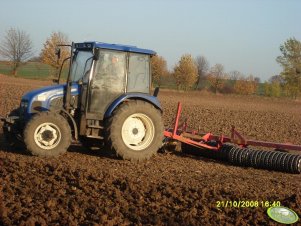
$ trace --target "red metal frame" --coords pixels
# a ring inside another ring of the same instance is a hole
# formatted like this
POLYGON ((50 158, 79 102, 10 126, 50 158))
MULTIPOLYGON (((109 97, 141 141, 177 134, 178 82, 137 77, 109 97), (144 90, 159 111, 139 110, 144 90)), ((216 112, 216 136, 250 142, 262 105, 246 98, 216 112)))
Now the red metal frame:
POLYGON ((247 147, 248 145, 266 147, 278 149, 289 150, 301 151, 301 145, 287 144, 270 142, 253 140, 248 140, 236 130, 234 126, 232 126, 231 131, 231 136, 227 137, 223 135, 219 136, 214 135, 211 133, 201 133, 198 131, 192 130, 194 131, 187 132, 187 119, 179 130, 179 122, 182 109, 182 105, 179 101, 173 129, 165 130, 164 132, 164 136, 190 145, 202 148, 218 151, 224 142, 236 144, 243 147, 247 147), (210 146, 205 143, 213 140, 217 142, 217 146, 210 146))

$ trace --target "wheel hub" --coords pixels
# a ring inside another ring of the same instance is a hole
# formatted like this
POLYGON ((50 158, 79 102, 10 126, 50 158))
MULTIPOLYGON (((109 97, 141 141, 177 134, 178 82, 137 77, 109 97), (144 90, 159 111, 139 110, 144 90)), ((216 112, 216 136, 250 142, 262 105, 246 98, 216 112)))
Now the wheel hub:
POLYGON ((51 141, 54 137, 55 139, 55 137, 52 131, 46 130, 48 131, 44 131, 41 135, 42 139, 46 141, 51 141))
POLYGON ((47 149, 52 149, 56 147, 59 143, 61 139, 61 134, 59 129, 55 124, 51 123, 43 123, 37 127, 34 133, 34 138, 35 142, 40 148, 47 149))
POLYGON ((144 114, 138 113, 130 116, 125 120, 123 124, 121 134, 122 132, 122 138, 125 145, 134 150, 138 151, 144 149, 149 146, 149 145, 152 141, 154 137, 154 127, 153 123, 149 117, 144 114))
POLYGON ((145 135, 145 130, 146 130, 142 121, 138 118, 128 118, 124 123, 122 132, 124 136, 124 138, 129 144, 134 145, 138 145, 143 139, 145 135))
POLYGON ((139 130, 136 128, 135 127, 132 131, 132 132, 134 135, 138 134, 139 130))

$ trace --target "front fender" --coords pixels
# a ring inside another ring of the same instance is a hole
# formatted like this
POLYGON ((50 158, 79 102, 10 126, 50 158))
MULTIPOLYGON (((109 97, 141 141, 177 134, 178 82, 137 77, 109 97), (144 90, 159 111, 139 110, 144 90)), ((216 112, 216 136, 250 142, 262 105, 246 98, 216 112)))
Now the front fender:
POLYGON ((108 108, 105 113, 104 118, 107 118, 111 116, 113 112, 120 104, 126 100, 137 99, 142 100, 148 102, 158 109, 162 112, 162 108, 160 103, 157 97, 146 94, 138 93, 131 93, 129 94, 125 94, 117 98, 108 108))

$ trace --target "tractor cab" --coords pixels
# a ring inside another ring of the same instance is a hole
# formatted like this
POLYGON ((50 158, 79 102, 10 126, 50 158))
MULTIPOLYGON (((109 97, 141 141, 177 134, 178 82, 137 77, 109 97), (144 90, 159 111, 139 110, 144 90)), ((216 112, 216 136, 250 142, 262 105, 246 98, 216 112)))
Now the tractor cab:
POLYGON ((93 138, 103 138, 102 129, 104 119, 110 117, 114 109, 122 102, 127 99, 143 99, 154 104, 157 108, 161 108, 156 97, 150 95, 151 81, 150 57, 156 53, 152 50, 142 49, 132 46, 121 45, 93 42, 95 43, 78 43, 74 44, 73 55, 73 59, 71 63, 69 82, 79 84, 79 104, 78 108, 79 114, 79 131, 81 135, 93 138))
POLYGON ((74 60, 71 69, 72 81, 77 80, 82 86, 81 109, 87 113, 102 118, 111 103, 119 97, 127 93, 138 93, 150 95, 150 56, 155 52, 145 51, 132 47, 117 45, 111 45, 100 43, 95 43, 93 48, 85 48, 80 44, 75 44, 74 60), (133 49, 137 52, 128 52, 133 49))

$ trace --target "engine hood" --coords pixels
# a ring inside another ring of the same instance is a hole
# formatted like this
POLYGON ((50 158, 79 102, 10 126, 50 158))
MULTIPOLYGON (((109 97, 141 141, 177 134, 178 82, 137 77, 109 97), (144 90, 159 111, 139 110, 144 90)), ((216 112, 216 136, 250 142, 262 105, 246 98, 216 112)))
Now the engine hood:
MULTIPOLYGON (((54 85, 45 87, 30 91, 24 95, 23 96, 21 102, 21 107, 25 107, 26 109, 26 113, 30 114, 31 113, 32 105, 35 101, 39 102, 39 106, 48 111, 51 100, 52 100, 59 97, 63 97, 66 89, 66 84, 60 84, 58 85, 54 85)), ((78 95, 79 91, 79 85, 75 83, 73 83, 71 89, 71 95, 74 96, 78 95)))
POLYGON ((28 101, 36 97, 41 94, 54 94, 58 92, 63 92, 65 85, 61 84, 59 85, 55 85, 44 87, 34 90, 33 90, 29 92, 24 95, 23 94, 22 100, 26 100, 28 101))

